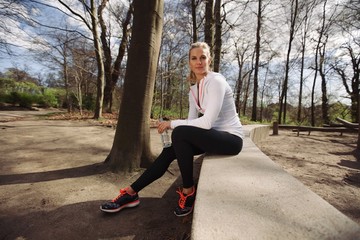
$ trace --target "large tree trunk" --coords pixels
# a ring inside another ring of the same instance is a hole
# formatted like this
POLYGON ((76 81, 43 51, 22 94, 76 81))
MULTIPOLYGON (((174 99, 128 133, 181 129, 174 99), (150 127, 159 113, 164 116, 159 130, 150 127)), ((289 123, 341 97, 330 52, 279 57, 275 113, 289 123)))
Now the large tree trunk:
POLYGON ((136 168, 148 166, 153 159, 150 146, 150 124, 149 124, 155 79, 161 40, 163 21, 163 0, 150 0, 144 1, 138 0, 134 0, 134 20, 132 36, 130 46, 124 85, 124 93, 121 104, 116 131, 112 148, 110 153, 106 161, 110 164, 111 169, 116 172, 119 171, 129 172, 136 168))

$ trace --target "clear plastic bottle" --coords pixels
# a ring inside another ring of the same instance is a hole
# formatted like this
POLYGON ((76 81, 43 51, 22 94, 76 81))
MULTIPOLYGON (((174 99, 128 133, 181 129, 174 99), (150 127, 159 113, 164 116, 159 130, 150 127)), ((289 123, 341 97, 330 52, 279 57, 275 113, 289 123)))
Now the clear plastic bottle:
MULTIPOLYGON (((170 136, 168 132, 168 130, 166 130, 162 133, 161 134, 161 139, 163 146, 163 148, 166 148, 171 146, 171 140, 170 136)), ((160 118, 160 122, 164 121, 162 120, 164 119, 160 118)))

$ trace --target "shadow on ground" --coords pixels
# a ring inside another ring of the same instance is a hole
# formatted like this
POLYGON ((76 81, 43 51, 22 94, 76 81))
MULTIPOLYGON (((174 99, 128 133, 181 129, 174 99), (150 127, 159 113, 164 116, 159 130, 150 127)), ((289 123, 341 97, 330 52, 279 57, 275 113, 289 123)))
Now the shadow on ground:
MULTIPOLYGON (((40 211, 25 213, 20 212, 15 215, 0 217, 0 239, 90 239, 153 240, 185 240, 190 239, 192 219, 192 214, 182 218, 177 217, 173 214, 173 210, 177 202, 178 196, 175 189, 182 184, 179 176, 161 198, 152 198, 150 197, 140 198, 141 204, 137 207, 133 209, 125 209, 119 213, 113 214, 104 213, 99 210, 100 204, 108 200, 106 199, 95 201, 81 202, 69 205, 65 205, 50 211, 40 211)), ((30 183, 28 182, 46 181, 67 178, 73 178, 103 173, 106 169, 103 164, 96 164, 83 167, 40 173, 34 173, 0 176, 1 184, 30 183)), ((194 176, 197 184, 203 157, 198 157, 194 163, 194 176)), ((42 204, 47 204, 46 200, 42 204)))
MULTIPOLYGON (((138 240, 142 239, 155 240, 183 240, 190 239, 192 219, 192 214, 182 218, 177 217, 172 213, 179 199, 175 189, 182 184, 176 161, 170 167, 170 171, 159 180, 140 192, 141 204, 134 209, 127 209, 115 214, 106 214, 100 211, 99 206, 113 196, 113 191, 135 180, 139 173, 135 173, 129 177, 111 173, 102 162, 106 157, 113 141, 114 129, 106 128, 79 121, 53 121, 30 118, 33 112, 0 112, 0 120, 5 117, 6 123, 0 122, 0 239, 18 240, 31 239, 41 240, 56 239, 97 239, 138 240), (17 116, 26 116, 19 120, 17 116), (6 120, 11 117, 11 121, 6 120)), ((161 149, 160 139, 157 133, 151 134, 151 142, 156 151, 161 149)), ((196 183, 200 170, 202 157, 195 159, 194 175, 196 183)))

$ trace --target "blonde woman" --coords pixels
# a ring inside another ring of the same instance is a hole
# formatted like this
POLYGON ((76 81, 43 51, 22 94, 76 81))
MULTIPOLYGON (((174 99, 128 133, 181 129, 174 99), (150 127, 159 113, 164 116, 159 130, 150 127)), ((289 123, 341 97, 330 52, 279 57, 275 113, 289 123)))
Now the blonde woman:
POLYGON ((189 52, 189 65, 190 71, 189 80, 191 84, 189 95, 189 110, 188 119, 184 120, 176 120, 160 122, 158 125, 158 132, 161 133, 168 129, 173 129, 171 138, 172 140, 172 146, 165 148, 154 162, 134 183, 127 187, 120 190, 120 195, 111 201, 100 206, 100 209, 105 212, 117 212, 124 208, 133 207, 137 206, 140 202, 138 194, 142 189, 162 176, 166 171, 172 161, 176 159, 181 173, 183 183, 182 187, 177 192, 179 195, 179 200, 173 213, 177 216, 185 216, 191 213, 193 210, 196 192, 193 176, 193 160, 195 155, 206 153, 226 155, 236 155, 242 150, 243 140, 242 126, 235 108, 232 90, 224 76, 219 73, 212 72, 210 69, 211 59, 209 46, 203 42, 198 42, 191 45, 189 52))

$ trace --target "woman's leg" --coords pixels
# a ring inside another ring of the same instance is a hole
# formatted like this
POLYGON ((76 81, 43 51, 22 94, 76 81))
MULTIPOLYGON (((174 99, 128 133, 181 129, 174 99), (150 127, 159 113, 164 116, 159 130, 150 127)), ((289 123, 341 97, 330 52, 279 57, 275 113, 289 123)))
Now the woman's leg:
POLYGON ((138 194, 137 193, 145 187, 154 181, 159 178, 165 173, 168 168, 170 164, 175 158, 175 153, 172 146, 167 148, 164 148, 162 152, 159 156, 149 168, 145 170, 145 172, 129 187, 120 190, 120 194, 116 198, 109 202, 105 203, 100 206, 100 209, 105 212, 114 213, 119 211, 125 208, 138 206, 140 202, 138 194))
POLYGON ((212 129, 208 130, 190 126, 179 126, 172 131, 172 143, 181 173, 183 181, 183 188, 191 188, 194 186, 193 177, 193 156, 205 152, 214 154, 235 155, 241 151, 242 147, 242 140, 241 138, 226 132, 219 131, 212 129))
POLYGON ((151 165, 150 167, 146 169, 144 173, 130 186, 135 192, 138 192, 162 176, 167 170, 172 161, 176 159, 176 156, 174 150, 172 146, 166 148, 164 148, 161 153, 157 158, 151 165))

